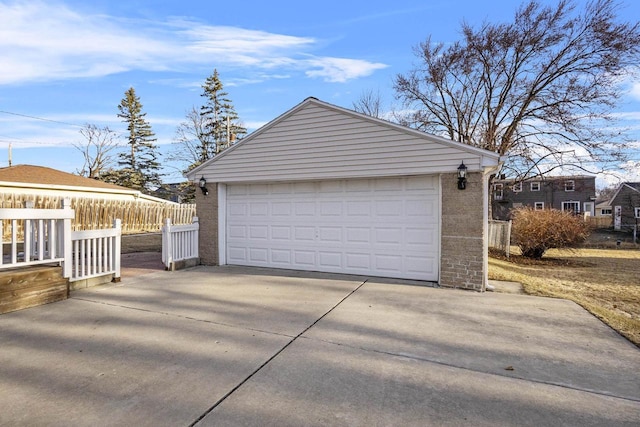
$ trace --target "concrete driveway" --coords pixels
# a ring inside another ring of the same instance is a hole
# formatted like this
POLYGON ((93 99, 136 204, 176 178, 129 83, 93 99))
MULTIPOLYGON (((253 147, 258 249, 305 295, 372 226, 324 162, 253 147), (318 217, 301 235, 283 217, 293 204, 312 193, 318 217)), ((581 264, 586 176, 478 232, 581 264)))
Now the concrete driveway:
POLYGON ((637 426, 640 421, 640 350, 575 304, 567 301, 519 295, 437 289, 388 280, 231 267, 201 267, 177 272, 158 271, 126 278, 121 284, 76 291, 69 300, 0 316, 0 425, 95 426, 232 426, 243 425, 302 426, 522 425, 637 426))

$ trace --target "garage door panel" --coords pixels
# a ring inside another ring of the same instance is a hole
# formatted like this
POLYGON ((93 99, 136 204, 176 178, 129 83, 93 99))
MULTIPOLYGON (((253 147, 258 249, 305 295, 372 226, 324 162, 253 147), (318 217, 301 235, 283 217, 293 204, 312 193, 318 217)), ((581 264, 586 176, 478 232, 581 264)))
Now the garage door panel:
POLYGON ((319 212, 320 216, 327 217, 341 217, 343 214, 343 201, 321 201, 317 204, 319 204, 319 212))
POLYGON ((234 239, 244 239, 248 236, 247 229, 248 227, 245 225, 231 225, 233 226, 229 226, 228 234, 229 238, 234 239))
POLYGON ((331 243, 329 244, 338 243, 342 243, 342 237, 343 235, 341 227, 325 227, 322 226, 318 227, 319 231, 319 235, 320 243, 331 243))
POLYGON ((403 191, 403 186, 405 179, 403 178, 388 178, 386 179, 382 179, 374 180, 374 191, 403 191))
POLYGON ((228 215, 238 217, 238 216, 242 216, 243 217, 247 215, 248 209, 248 203, 242 202, 230 202, 232 203, 228 203, 227 207, 228 215))
POLYGON ((367 253, 347 253, 345 256, 345 267, 351 272, 363 271, 367 271, 367 272, 371 270, 371 254, 367 253))
POLYGON ((263 240, 267 240, 268 238, 268 227, 265 225, 252 225, 249 229, 249 239, 263 240))
POLYGON ((379 217, 399 217, 402 215, 403 209, 402 203, 395 200, 388 200, 383 201, 376 201, 375 206, 375 214, 379 217))
POLYGON ((296 183, 278 183, 261 185, 254 190, 252 184, 241 185, 239 191, 231 184, 227 192, 227 263, 232 264, 262 266, 426 280, 438 280, 439 238, 439 201, 437 177, 402 177, 398 178, 342 180, 296 183))
POLYGON ((271 249, 271 262, 279 266, 286 267, 291 266, 291 251, 284 249, 271 249))
POLYGON ((268 262, 268 257, 269 253, 268 249, 264 248, 251 247, 249 251, 249 261, 258 263, 265 264, 268 262))
POLYGON ((350 201, 346 202, 346 213, 348 217, 369 217, 371 214, 371 202, 367 200, 358 200, 356 201, 350 201))
POLYGON ((292 210, 291 203, 289 202, 273 202, 270 204, 271 208, 271 215, 276 216, 287 216, 291 215, 292 210))
POLYGON ((296 241, 312 242, 315 240, 316 232, 316 228, 309 226, 299 226, 294 228, 294 237, 296 241))
POLYGON ((391 228, 377 228, 375 231, 375 238, 374 243, 387 245, 391 244, 396 245, 400 245, 404 239, 403 231, 401 227, 395 227, 391 228))
POLYGON ((312 194, 316 192, 316 183, 314 182, 301 182, 299 183, 294 183, 293 186, 293 190, 295 194, 312 194))
POLYGON ((228 261, 232 264, 237 264, 244 265, 244 263, 248 261, 247 252, 247 248, 245 247, 229 246, 227 250, 228 256, 228 261))
POLYGON ((287 241, 291 240, 291 227, 287 226, 280 226, 274 225, 270 227, 271 233, 271 238, 274 240, 282 240, 287 241))
POLYGON ((435 258, 431 257, 411 256, 406 256, 404 260, 406 270, 410 272, 417 273, 429 273, 437 271, 437 263, 435 262, 435 258))
POLYGON ((335 251, 331 252, 325 251, 319 251, 319 263, 320 267, 325 267, 323 268, 332 269, 329 271, 338 271, 342 266, 342 260, 343 256, 342 252, 335 251))
POLYGON ((345 187, 346 192, 370 192, 370 184, 371 180, 359 180, 355 179, 353 180, 349 180, 345 181, 346 186, 345 187))
POLYGON ((370 228, 356 227, 346 227, 346 237, 345 244, 359 244, 364 243, 369 244, 371 241, 371 232, 370 228))
POLYGON ((307 201, 305 202, 295 202, 295 213, 297 216, 301 216, 314 217, 316 213, 316 204, 312 201, 307 201))
POLYGON ((295 265, 305 266, 311 269, 315 268, 316 262, 316 255, 315 251, 309 250, 294 250, 294 259, 295 265))
POLYGON ((270 188, 269 184, 253 184, 249 186, 248 187, 250 196, 251 195, 265 195, 269 194, 272 189, 270 188))
POLYGON ((397 255, 379 254, 375 254, 375 265, 378 270, 385 272, 398 274, 401 273, 401 268, 398 267, 402 265, 403 260, 401 256, 397 255))
POLYGON ((418 247, 421 249, 413 249, 416 250, 426 250, 431 247, 437 244, 438 237, 435 228, 406 228, 405 241, 407 245, 410 245, 414 248, 418 247))

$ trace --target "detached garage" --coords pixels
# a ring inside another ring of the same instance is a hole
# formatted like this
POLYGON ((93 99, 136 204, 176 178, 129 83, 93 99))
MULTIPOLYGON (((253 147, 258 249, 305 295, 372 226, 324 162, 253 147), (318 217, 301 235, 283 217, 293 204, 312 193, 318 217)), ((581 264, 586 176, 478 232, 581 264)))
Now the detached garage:
POLYGON ((487 223, 487 176, 499 165, 496 154, 357 113, 309 97, 298 105, 187 175, 194 183, 205 182, 207 192, 197 192, 197 210, 200 221, 200 258, 204 264, 255 266, 409 279, 434 282, 447 286, 484 290, 486 282, 486 245, 484 237, 487 223), (467 167, 464 189, 459 189, 458 168, 467 167))

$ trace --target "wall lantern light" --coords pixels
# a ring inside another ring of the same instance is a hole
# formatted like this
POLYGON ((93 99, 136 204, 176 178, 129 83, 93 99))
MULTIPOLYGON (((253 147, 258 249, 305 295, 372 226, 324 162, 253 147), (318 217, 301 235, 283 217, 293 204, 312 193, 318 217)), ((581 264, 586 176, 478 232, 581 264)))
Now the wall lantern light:
POLYGON ((201 190, 204 195, 208 195, 208 190, 206 187, 206 179, 202 176, 199 181, 199 186, 201 190))
POLYGON ((467 168, 463 161, 457 169, 458 173, 457 175, 458 181, 458 189, 463 191, 466 187, 466 176, 467 168))

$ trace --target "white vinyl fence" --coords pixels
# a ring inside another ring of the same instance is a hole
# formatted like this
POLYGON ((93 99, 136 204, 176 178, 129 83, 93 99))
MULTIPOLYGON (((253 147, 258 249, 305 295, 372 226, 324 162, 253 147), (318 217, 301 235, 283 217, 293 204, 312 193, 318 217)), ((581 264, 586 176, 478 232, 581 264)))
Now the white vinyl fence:
POLYGON ((490 248, 494 248, 504 252, 507 257, 510 257, 511 230, 511 221, 505 221, 489 220, 489 236, 488 245, 490 248))
POLYGON ((76 281, 106 275, 113 275, 114 280, 119 280, 121 273, 121 239, 122 227, 120 219, 115 219, 113 228, 107 229, 97 230, 75 231, 71 233, 71 237, 73 258, 71 275, 69 281, 76 281))
POLYGON ((70 207, 70 200, 64 199, 61 209, 4 208, 0 210, 0 241, 2 249, 0 260, 0 270, 11 268, 56 263, 63 267, 63 276, 71 281, 76 281, 98 276, 112 274, 117 281, 120 277, 120 245, 121 229, 120 220, 116 220, 113 228, 104 230, 80 231, 72 231, 72 221, 76 213, 70 207))
POLYGON ((166 219, 164 227, 162 229, 162 261, 168 270, 174 270, 176 262, 193 259, 197 259, 199 256, 198 250, 199 224, 197 217, 193 217, 192 224, 180 225, 172 225, 170 219, 166 219))

